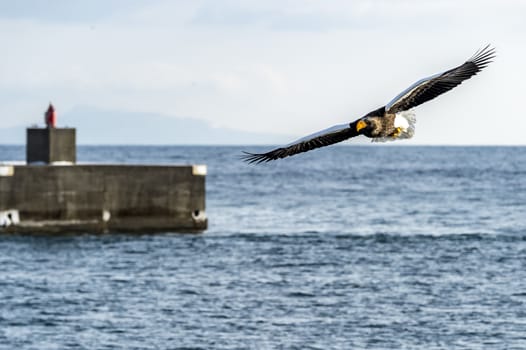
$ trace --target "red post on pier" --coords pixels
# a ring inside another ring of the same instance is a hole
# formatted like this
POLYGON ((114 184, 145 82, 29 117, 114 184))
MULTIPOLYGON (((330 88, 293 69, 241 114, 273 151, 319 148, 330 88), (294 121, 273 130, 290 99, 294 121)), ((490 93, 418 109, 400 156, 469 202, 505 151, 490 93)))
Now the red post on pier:
POLYGON ((56 112, 54 106, 50 103, 48 108, 45 114, 45 122, 47 127, 50 128, 55 128, 56 126, 56 121, 57 117, 56 112))

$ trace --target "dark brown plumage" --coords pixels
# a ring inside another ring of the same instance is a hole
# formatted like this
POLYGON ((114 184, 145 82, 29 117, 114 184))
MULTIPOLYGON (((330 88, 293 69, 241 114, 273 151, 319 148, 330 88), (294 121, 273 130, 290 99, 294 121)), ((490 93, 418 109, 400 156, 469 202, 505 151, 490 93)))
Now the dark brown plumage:
POLYGON ((432 99, 452 89, 476 74, 488 65, 495 56, 495 50, 488 45, 483 49, 478 51, 468 60, 463 64, 457 67, 444 72, 421 80, 404 91, 389 103, 386 107, 388 113, 395 113, 408 110, 432 99))
POLYGON ((488 45, 484 48, 478 51, 464 63, 455 68, 446 71, 423 79, 415 83, 398 95, 386 105, 371 112, 351 123, 338 125, 304 137, 286 146, 275 149, 268 152, 259 154, 246 152, 241 158, 250 163, 261 163, 283 158, 340 142, 359 135, 363 135, 370 138, 374 141, 388 141, 411 138, 414 134, 415 126, 414 114, 409 110, 438 96, 452 89, 478 73, 490 63, 495 56, 495 50, 488 45))
POLYGON ((332 131, 327 130, 322 135, 315 137, 310 137, 304 141, 300 142, 296 142, 287 146, 279 148, 263 154, 256 154, 245 152, 243 159, 251 163, 257 163, 266 162, 282 158, 296 154, 309 151, 313 149, 331 145, 359 135, 350 124, 334 130, 332 131))

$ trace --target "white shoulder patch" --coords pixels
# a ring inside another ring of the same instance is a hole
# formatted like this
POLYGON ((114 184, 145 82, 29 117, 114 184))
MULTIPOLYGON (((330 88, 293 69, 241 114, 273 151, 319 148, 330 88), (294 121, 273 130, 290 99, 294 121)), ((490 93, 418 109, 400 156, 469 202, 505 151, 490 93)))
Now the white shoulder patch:
POLYGON ((400 93, 388 103, 387 103, 385 107, 387 111, 394 105, 410 95, 415 89, 429 81, 443 74, 445 72, 441 72, 428 77, 422 79, 416 82, 406 89, 400 93))

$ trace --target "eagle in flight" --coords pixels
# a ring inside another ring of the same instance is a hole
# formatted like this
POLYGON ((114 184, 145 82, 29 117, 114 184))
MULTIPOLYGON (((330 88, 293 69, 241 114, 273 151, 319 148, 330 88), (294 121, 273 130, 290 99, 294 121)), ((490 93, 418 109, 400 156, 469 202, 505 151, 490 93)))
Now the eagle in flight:
POLYGON ((244 152, 243 159, 250 163, 256 163, 267 162, 309 151, 318 148, 334 144, 359 135, 363 135, 370 138, 374 141, 391 141, 410 138, 414 135, 416 118, 411 109, 424 103, 450 90, 475 75, 489 64, 495 56, 495 50, 488 45, 474 54, 471 58, 459 66, 441 73, 436 74, 418 81, 403 91, 387 104, 369 113, 353 122, 334 126, 299 139, 287 145, 270 151, 266 153, 254 153, 244 152))

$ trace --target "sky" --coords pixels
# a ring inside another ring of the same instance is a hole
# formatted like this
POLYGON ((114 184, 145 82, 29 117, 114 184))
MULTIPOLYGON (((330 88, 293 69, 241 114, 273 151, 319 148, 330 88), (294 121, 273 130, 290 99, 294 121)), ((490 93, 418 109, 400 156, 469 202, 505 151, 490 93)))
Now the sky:
POLYGON ((245 0, 140 1, 136 0, 32 0, 0 1, 0 111, 4 128, 39 123, 49 101, 53 101, 60 115, 81 106, 124 113, 154 113, 176 118, 188 118, 206 122, 215 127, 254 132, 301 136, 333 125, 352 121, 385 104, 415 81, 461 64, 487 43, 497 48, 497 58, 487 69, 450 92, 416 108, 417 124, 415 137, 404 144, 481 145, 525 145, 526 118, 523 114, 526 46, 526 0, 319 0, 245 0))

